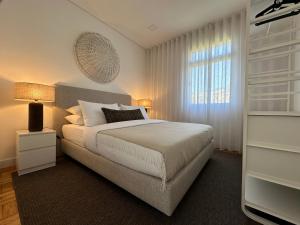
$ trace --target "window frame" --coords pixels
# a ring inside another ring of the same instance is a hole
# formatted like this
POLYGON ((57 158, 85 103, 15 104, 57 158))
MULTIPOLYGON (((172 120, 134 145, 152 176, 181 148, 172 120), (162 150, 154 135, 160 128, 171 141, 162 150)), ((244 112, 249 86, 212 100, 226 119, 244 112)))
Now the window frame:
MULTIPOLYGON (((201 102, 197 102, 197 100, 194 100, 194 95, 192 92, 190 97, 191 105, 195 106, 210 105, 219 105, 230 104, 231 102, 231 65, 233 53, 232 46, 232 41, 228 38, 225 40, 213 43, 211 46, 202 47, 191 51, 190 50, 188 64, 188 69, 189 77, 193 76, 191 71, 194 67, 200 69, 207 64, 207 69, 210 70, 208 77, 208 92, 203 91, 203 95, 205 99, 201 102), (229 94, 228 99, 226 96, 226 100, 222 102, 214 102, 212 98, 213 93, 211 92, 212 84, 211 80, 213 76, 212 72, 213 65, 214 63, 223 62, 227 61, 229 59, 228 65, 229 63, 229 94), (221 46, 227 46, 224 54, 220 54, 213 56, 216 49, 218 45, 221 46), (203 57, 197 57, 200 59, 193 60, 193 54, 197 53, 203 57)), ((196 94, 199 96, 200 93, 196 94)), ((203 74, 206 75, 208 74, 203 74)))

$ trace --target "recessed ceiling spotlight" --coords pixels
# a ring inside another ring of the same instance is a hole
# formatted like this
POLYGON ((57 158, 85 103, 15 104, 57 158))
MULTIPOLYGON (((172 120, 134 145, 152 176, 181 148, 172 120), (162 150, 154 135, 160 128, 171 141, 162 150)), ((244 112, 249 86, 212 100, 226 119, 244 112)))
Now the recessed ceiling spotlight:
POLYGON ((152 24, 146 28, 148 28, 148 30, 153 31, 157 30, 159 28, 154 24, 152 24))

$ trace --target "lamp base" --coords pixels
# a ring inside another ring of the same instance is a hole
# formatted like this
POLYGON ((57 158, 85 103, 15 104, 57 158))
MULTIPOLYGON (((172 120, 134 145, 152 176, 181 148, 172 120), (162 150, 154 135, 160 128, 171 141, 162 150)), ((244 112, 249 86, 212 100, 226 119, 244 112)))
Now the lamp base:
POLYGON ((35 132, 44 130, 43 129, 43 105, 44 104, 40 103, 32 102, 34 103, 29 103, 29 109, 28 126, 28 130, 31 132, 35 132))

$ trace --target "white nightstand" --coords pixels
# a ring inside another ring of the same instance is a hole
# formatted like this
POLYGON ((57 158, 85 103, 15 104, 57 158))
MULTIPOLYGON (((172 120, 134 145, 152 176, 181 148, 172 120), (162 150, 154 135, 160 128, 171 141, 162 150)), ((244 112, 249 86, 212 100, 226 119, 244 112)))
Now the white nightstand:
POLYGON ((16 157, 18 174, 21 175, 50 167, 55 166, 56 162, 56 131, 49 129, 44 129, 43 131, 37 132, 30 132, 27 130, 23 130, 17 131, 16 144, 16 157))

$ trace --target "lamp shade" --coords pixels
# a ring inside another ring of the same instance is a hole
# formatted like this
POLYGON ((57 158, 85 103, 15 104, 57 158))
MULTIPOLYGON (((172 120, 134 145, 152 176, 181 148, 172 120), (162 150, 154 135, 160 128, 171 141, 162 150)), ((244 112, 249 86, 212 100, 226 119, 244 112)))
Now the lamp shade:
POLYGON ((137 101, 139 106, 144 106, 146 108, 152 108, 152 100, 148 99, 141 99, 137 101))
POLYGON ((55 98, 54 86, 51 86, 40 84, 22 82, 18 82, 16 83, 15 84, 15 99, 18 100, 31 100, 45 102, 54 102, 55 98))

